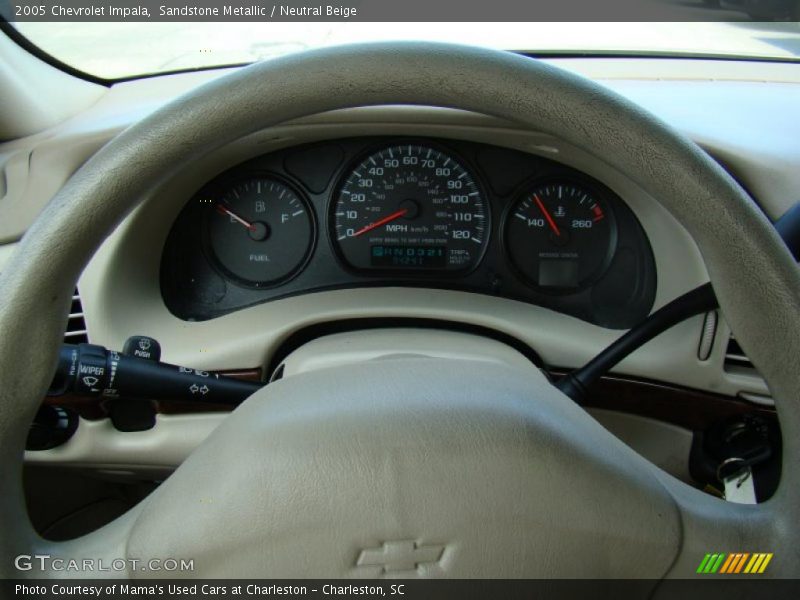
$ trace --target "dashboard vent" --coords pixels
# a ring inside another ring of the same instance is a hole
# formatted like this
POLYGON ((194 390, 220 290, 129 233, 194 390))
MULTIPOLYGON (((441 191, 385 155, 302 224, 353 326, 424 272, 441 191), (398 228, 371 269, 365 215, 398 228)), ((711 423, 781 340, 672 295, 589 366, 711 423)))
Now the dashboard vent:
POLYGON ((73 344, 88 343, 88 338, 82 305, 78 290, 76 289, 73 295, 67 327, 64 337, 65 343, 73 344))
POLYGON ((748 369, 755 372, 755 368, 750 360, 746 355, 736 340, 733 335, 731 335, 727 348, 724 361, 725 369, 729 371, 739 369, 748 369))

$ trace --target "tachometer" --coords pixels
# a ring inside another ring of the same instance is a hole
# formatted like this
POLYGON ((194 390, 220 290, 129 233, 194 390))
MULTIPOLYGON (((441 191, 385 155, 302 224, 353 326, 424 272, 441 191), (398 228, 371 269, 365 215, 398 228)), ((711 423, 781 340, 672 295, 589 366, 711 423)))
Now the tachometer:
POLYGON ((254 287, 273 285, 287 279, 297 271, 308 255, 313 239, 313 224, 309 209, 302 197, 289 186, 271 177, 254 176, 240 180, 229 187, 217 197, 208 201, 210 205, 207 224, 210 247, 217 264, 228 276, 254 287))
POLYGON ((546 290, 567 291, 579 289, 601 277, 611 261, 616 245, 616 224, 612 210, 600 192, 582 183, 565 180, 557 180, 537 185, 524 194, 511 208, 506 218, 505 233, 506 246, 512 262, 519 272, 535 287, 546 290))
POLYGON ((488 240, 489 226, 489 213, 486 202, 474 178, 456 158, 427 145, 403 144, 387 147, 368 156, 346 175, 333 204, 332 231, 339 254, 350 267, 359 270, 425 270, 463 272, 473 269, 480 260, 488 240))

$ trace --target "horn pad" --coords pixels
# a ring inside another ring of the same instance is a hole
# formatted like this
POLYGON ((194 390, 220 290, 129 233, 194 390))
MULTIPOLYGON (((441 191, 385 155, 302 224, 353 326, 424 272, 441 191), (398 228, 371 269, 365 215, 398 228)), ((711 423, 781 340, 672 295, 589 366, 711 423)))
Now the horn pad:
POLYGON ((574 403, 555 389, 536 368, 513 368, 487 362, 443 359, 396 358, 371 361, 296 375, 267 386, 234 411, 195 453, 149 498, 134 526, 128 546, 130 556, 164 556, 194 559, 194 577, 370 577, 395 576, 536 578, 541 577, 663 577, 677 554, 680 542, 680 517, 675 504, 653 475, 655 468, 606 431, 574 403))

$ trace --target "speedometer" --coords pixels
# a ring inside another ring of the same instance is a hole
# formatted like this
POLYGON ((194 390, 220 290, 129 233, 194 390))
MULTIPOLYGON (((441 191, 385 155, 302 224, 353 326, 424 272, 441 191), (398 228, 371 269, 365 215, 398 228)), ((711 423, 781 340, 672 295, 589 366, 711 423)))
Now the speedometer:
POLYGON ((455 157, 427 145, 401 144, 386 147, 369 155, 347 173, 333 203, 332 232, 339 255, 352 269, 368 271, 431 270, 435 271, 462 272, 470 270, 479 262, 487 243, 489 228, 489 213, 486 202, 474 177, 455 157))

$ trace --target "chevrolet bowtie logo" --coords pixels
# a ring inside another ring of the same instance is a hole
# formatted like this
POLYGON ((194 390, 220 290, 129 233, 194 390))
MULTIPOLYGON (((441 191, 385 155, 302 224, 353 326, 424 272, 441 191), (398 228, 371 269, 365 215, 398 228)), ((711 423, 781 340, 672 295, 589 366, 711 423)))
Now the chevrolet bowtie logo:
POLYGON ((413 571, 420 565, 438 563, 444 552, 445 546, 429 545, 420 545, 413 541, 391 541, 383 543, 382 547, 362 550, 357 560, 356 566, 381 566, 384 572, 413 571))

